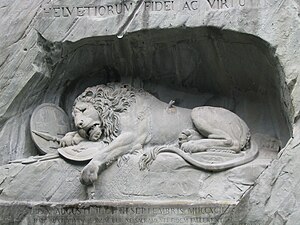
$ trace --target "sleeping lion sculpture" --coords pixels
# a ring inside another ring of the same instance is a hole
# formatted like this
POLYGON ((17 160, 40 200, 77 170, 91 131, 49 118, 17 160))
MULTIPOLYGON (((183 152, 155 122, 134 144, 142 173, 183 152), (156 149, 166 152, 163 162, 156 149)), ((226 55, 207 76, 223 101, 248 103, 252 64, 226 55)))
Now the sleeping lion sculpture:
POLYGON ((160 152, 171 152, 180 156, 187 162, 200 169, 211 171, 220 171, 250 162, 258 155, 257 145, 251 140, 248 126, 242 119, 232 112, 223 108, 204 106, 188 109, 173 106, 172 102, 167 104, 159 100, 152 95, 142 90, 137 90, 128 85, 117 83, 110 83, 87 88, 75 101, 72 113, 77 131, 66 134, 61 141, 61 146, 75 145, 84 140, 97 141, 105 141, 107 145, 98 149, 99 153, 85 166, 81 173, 81 182, 86 185, 94 185, 100 172, 106 168, 120 157, 149 146, 152 150, 141 157, 140 168, 145 169, 150 165, 160 152), (225 152, 232 154, 239 154, 243 153, 241 157, 236 157, 225 162, 209 163, 202 162, 193 158, 191 153, 204 152, 208 151, 225 152))

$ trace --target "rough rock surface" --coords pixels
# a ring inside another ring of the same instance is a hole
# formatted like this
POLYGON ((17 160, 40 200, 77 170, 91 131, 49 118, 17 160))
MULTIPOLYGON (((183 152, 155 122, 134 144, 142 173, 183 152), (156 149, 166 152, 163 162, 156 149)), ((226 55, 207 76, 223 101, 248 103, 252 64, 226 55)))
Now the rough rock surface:
MULTIPOLYGON (((248 213, 239 218, 240 222, 253 222, 271 224, 297 224, 300 216, 298 208, 298 197, 299 146, 300 84, 297 80, 300 73, 300 17, 300 2, 295 0, 282 0, 246 1, 244 6, 233 0, 231 5, 214 5, 212 9, 207 1, 196 1, 197 5, 185 5, 185 1, 174 1, 174 10, 162 10, 142 9, 130 24, 125 7, 120 14, 109 12, 107 6, 120 2, 116 0, 106 1, 44 1, 40 0, 26 1, 6 1, 0 1, 0 41, 0 141, 1 184, 6 186, 9 180, 26 170, 30 171, 49 168, 48 164, 31 165, 24 169, 22 165, 14 166, 5 165, 8 161, 38 154, 29 135, 29 119, 34 108, 44 101, 63 106, 67 111, 75 96, 88 86, 103 82, 123 79, 138 86, 143 86, 150 90, 153 86, 147 81, 166 84, 172 89, 189 90, 194 93, 203 89, 215 96, 239 97, 234 100, 234 109, 251 127, 255 132, 266 133, 281 140, 284 145, 291 135, 292 140, 279 154, 277 159, 267 168, 256 182, 255 186, 241 202, 240 211, 248 209, 248 213), (63 16, 61 8, 55 10, 61 14, 46 14, 49 7, 61 4, 65 6, 102 5, 107 7, 103 16, 63 16), (129 32, 121 40, 115 37, 125 29, 129 32), (11 178, 6 178, 6 167, 10 167, 11 178)), ((73 182, 78 183, 77 175, 80 167, 72 167, 59 160, 55 160, 51 163, 61 165, 74 175, 74 180, 69 181, 65 178, 62 188, 73 182)), ((50 198, 64 199, 59 193, 49 189, 44 199, 50 198)), ((1 195, 13 192, 13 189, 3 189, 1 195)), ((167 92, 163 91, 160 97, 169 100, 167 92)), ((82 190, 74 188, 76 195, 83 196, 82 190)), ((191 106, 196 102, 182 103, 191 106)))

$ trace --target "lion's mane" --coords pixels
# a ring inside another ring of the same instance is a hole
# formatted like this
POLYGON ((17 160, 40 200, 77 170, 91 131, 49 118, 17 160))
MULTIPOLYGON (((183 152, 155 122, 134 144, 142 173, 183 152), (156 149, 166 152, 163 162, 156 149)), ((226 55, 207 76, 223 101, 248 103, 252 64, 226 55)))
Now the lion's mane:
POLYGON ((87 88, 84 92, 75 99, 73 107, 79 102, 86 102, 91 103, 98 112, 102 122, 103 132, 104 136, 103 140, 109 143, 115 138, 119 135, 120 131, 119 127, 119 114, 126 111, 131 105, 135 100, 135 90, 130 86, 125 84, 115 83, 109 83, 105 85, 99 85, 92 87, 87 88))

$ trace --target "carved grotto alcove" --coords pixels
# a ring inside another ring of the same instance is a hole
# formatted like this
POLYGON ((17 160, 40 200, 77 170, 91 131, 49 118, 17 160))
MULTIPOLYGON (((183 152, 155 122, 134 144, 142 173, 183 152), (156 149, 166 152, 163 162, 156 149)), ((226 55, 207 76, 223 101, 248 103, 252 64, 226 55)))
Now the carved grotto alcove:
MULTIPOLYGON (((138 89, 142 88, 166 103, 173 101, 175 106, 190 108, 206 105, 225 107, 240 116, 249 126, 253 139, 257 142, 260 152, 258 158, 248 164, 218 173, 213 173, 197 170, 175 155, 167 153, 160 155, 151 167, 150 171, 140 171, 138 166, 139 156, 133 155, 121 167, 114 164, 102 173, 96 187, 95 198, 101 200, 109 199, 120 200, 168 200, 173 199, 207 201, 228 201, 234 203, 251 187, 259 175, 277 155, 278 151, 284 146, 290 137, 290 126, 288 107, 290 100, 286 94, 286 86, 283 80, 283 72, 279 61, 274 55, 274 49, 267 43, 258 37, 237 32, 210 27, 141 31, 129 34, 120 39, 115 36, 92 37, 73 42, 50 42, 38 34, 39 57, 34 62, 44 73, 47 78, 40 81, 46 90, 35 103, 37 105, 40 101, 57 104, 67 112, 72 123, 71 111, 74 100, 85 88, 110 82, 125 82, 138 89)), ((84 163, 78 165, 61 159, 40 163, 40 167, 46 167, 51 174, 56 174, 49 182, 56 183, 62 173, 57 164, 69 171, 68 178, 64 178, 57 190, 47 196, 47 181, 39 190, 33 200, 64 201, 75 199, 86 200, 86 193, 78 178, 84 163), (63 180, 71 180, 72 188, 63 180), (64 195, 65 190, 73 195, 64 195)), ((32 200, 32 193, 40 183, 39 179, 26 187, 26 192, 19 193, 10 191, 22 189, 23 179, 10 184, 1 195, 4 200, 32 200)), ((22 173, 25 179, 37 169, 33 164, 25 167, 22 173)), ((34 85, 26 89, 29 93, 35 89, 34 85)), ((42 85, 38 81, 35 85, 42 85)), ((43 177, 48 177, 47 172, 43 177)))
POLYGON ((227 30, 222 30, 211 27, 188 29, 153 30, 136 32, 119 39, 115 36, 93 37, 84 39, 74 42, 52 43, 40 36, 38 42, 46 64, 46 74, 50 77, 47 90, 44 97, 44 101, 58 104, 67 112, 72 123, 71 111, 74 100, 86 87, 113 82, 120 82, 127 83, 138 89, 142 88, 166 103, 173 101, 175 106, 190 108, 206 105, 224 107, 239 115, 250 127, 252 137, 258 144, 260 153, 258 158, 252 163, 221 173, 213 174, 196 170, 174 155, 166 154, 158 158, 149 172, 140 172, 138 166, 138 156, 131 156, 131 160, 121 167, 113 165, 100 176, 100 180, 96 188, 96 199, 144 199, 153 200, 154 196, 159 195, 159 199, 170 199, 174 198, 185 199, 212 200, 237 200, 253 184, 257 177, 276 156, 278 152, 286 143, 290 137, 290 126, 288 107, 290 100, 286 93, 287 88, 283 80, 283 72, 279 61, 274 55, 274 49, 266 42, 255 36, 227 30), (239 190, 235 190, 234 185, 240 186, 239 190), (221 179, 226 185, 219 184, 221 179), (168 179, 171 173, 174 179, 168 179), (134 173, 136 178, 131 179, 134 173))
POLYGON ((114 82, 123 82, 128 83, 135 87, 145 89, 163 101, 168 102, 173 99, 176 105, 190 108, 200 105, 213 105, 227 108, 235 112, 248 122, 252 132, 267 134, 281 141, 283 147, 290 136, 290 122, 288 117, 290 113, 287 107, 290 102, 282 68, 274 53, 274 49, 266 42, 255 36, 227 30, 222 30, 212 27, 205 27, 201 28, 140 31, 129 34, 120 40, 114 36, 88 38, 72 43, 63 43, 61 48, 63 58, 51 73, 52 80, 49 85, 49 98, 55 96, 61 106, 70 113, 71 106, 73 99, 87 87, 101 83, 114 82))

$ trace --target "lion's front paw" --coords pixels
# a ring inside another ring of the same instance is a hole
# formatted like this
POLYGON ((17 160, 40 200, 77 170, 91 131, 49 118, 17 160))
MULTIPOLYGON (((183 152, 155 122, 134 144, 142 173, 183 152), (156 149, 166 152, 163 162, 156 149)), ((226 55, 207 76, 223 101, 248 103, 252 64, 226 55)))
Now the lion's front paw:
POLYGON ((192 153, 190 146, 188 142, 183 143, 181 144, 181 148, 184 152, 188 153, 192 153))
POLYGON ((61 147, 66 147, 79 144, 81 141, 85 140, 85 139, 81 137, 78 133, 70 132, 71 133, 67 133, 62 139, 61 137, 60 143, 59 143, 61 147))
POLYGON ((66 137, 61 138, 60 143, 59 143, 61 147, 65 147, 73 145, 73 137, 69 135, 64 136, 66 137))
POLYGON ((198 132, 193 129, 187 129, 183 130, 180 134, 178 138, 178 143, 180 147, 183 143, 184 143, 188 142, 192 140, 197 140, 202 139, 202 137, 199 132, 198 132))
POLYGON ((85 185, 91 185, 95 183, 98 177, 99 165, 99 163, 92 161, 87 165, 85 166, 81 173, 81 175, 80 182, 85 185))

